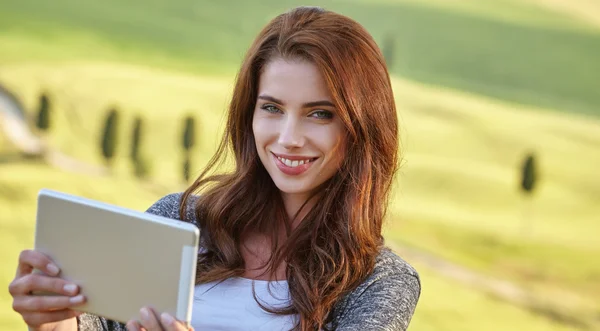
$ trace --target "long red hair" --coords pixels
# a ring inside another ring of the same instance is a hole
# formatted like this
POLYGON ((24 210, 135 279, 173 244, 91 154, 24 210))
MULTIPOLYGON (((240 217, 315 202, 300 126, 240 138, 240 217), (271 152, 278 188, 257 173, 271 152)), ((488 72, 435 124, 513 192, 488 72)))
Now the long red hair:
POLYGON ((190 195, 199 193, 194 206, 202 237, 201 242, 206 251, 198 256, 197 283, 204 283, 244 275, 244 262, 240 252, 240 239, 247 230, 262 233, 272 237, 273 254, 268 263, 272 274, 281 263, 286 264, 286 276, 292 301, 288 308, 273 311, 279 314, 299 314, 297 330, 312 330, 326 327, 331 317, 330 312, 340 298, 358 286, 371 272, 383 241, 381 232, 390 190, 399 159, 398 123, 390 79, 381 51, 369 33, 358 23, 342 15, 315 7, 299 7, 276 17, 263 29, 248 50, 238 75, 229 109, 226 130, 216 153, 200 176, 185 192, 180 212, 183 220, 190 195), (252 122, 261 71, 273 57, 307 60, 316 65, 325 79, 336 107, 336 113, 344 123, 348 138, 346 156, 338 172, 322 186, 318 201, 294 230, 289 227, 290 220, 285 211, 280 193, 260 161, 254 141, 252 122), (229 150, 234 154, 235 170, 217 174, 218 167, 227 159, 229 150), (286 240, 278 240, 280 230, 286 230, 286 240))

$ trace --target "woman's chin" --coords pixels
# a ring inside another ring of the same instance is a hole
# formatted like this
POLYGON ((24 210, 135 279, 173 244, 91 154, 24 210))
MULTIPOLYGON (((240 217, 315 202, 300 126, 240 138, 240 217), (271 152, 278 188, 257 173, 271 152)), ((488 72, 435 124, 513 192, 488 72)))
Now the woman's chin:
POLYGON ((279 190, 282 194, 291 195, 305 195, 309 194, 310 190, 306 189, 304 186, 300 187, 298 185, 294 185, 291 183, 276 183, 276 185, 279 190))

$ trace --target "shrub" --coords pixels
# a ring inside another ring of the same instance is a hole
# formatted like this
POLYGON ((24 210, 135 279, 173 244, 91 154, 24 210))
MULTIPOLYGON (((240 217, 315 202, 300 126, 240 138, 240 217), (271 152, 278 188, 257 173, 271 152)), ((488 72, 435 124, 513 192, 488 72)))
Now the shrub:
POLYGON ((39 100, 39 106, 37 115, 36 124, 37 128, 43 131, 48 131, 50 124, 50 101, 48 96, 45 93, 40 95, 39 100))
POLYGON ((195 119, 191 116, 187 116, 185 119, 184 125, 183 140, 183 147, 186 152, 188 152, 194 147, 195 143, 195 119))
POLYGON ((102 155, 107 165, 111 165, 116 152, 117 145, 118 131, 119 114, 116 108, 112 108, 108 113, 103 130, 101 141, 101 147, 102 155))
POLYGON ((134 163, 138 161, 139 157, 141 139, 143 122, 142 118, 138 116, 134 120, 131 139, 130 157, 132 162, 134 163))
POLYGON ((521 171, 521 189, 526 193, 531 194, 535 186, 537 179, 537 173, 535 157, 531 152, 526 157, 523 163, 521 171))

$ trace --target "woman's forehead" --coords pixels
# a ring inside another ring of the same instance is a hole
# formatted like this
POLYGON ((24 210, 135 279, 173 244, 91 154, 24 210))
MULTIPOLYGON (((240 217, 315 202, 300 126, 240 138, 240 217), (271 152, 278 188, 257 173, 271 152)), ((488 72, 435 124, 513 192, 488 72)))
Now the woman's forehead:
POLYGON ((327 100, 333 102, 332 98, 325 80, 316 65, 308 61, 295 59, 291 60, 278 58, 267 63, 262 72, 259 80, 258 95, 267 95, 274 97, 287 103, 302 103, 327 100))

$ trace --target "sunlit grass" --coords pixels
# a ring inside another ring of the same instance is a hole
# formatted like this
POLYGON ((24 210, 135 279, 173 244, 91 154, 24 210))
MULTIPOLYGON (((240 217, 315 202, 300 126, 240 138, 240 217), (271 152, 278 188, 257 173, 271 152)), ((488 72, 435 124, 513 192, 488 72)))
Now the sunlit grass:
POLYGON ((419 269, 423 288, 420 302, 412 321, 409 330, 423 331, 454 330, 476 331, 483 330, 497 331, 512 330, 528 330, 561 331, 572 330, 572 328, 555 323, 546 318, 531 312, 495 299, 474 289, 468 288, 461 284, 441 277, 433 271, 414 261, 412 264, 419 269))
POLYGON ((49 167, 43 164, 32 162, 16 162, 7 164, 0 164, 0 209, 2 213, 0 220, 0 266, 0 284, 3 289, 0 293, 0 329, 10 331, 22 330, 25 326, 20 320, 18 315, 12 311, 11 298, 7 290, 9 282, 15 277, 18 255, 21 250, 31 248, 33 244, 37 193, 41 188, 48 188, 103 201, 138 210, 144 210, 152 204, 160 196, 174 190, 179 190, 178 186, 174 185, 164 191, 147 185, 141 184, 128 177, 119 176, 109 177, 95 177, 64 172, 49 167))
MULTIPOLYGON (((450 1, 381 0, 369 1, 320 1, 323 6, 347 14, 363 23, 379 42, 387 33, 396 33, 398 45, 392 69, 402 131, 404 159, 394 191, 386 237, 390 240, 412 246, 488 275, 524 285, 551 301, 573 302, 574 314, 587 315, 598 310, 600 268, 593 261, 600 253, 598 240, 600 207, 600 118, 573 115, 577 113, 598 114, 598 54, 600 39, 597 29, 565 13, 545 11, 533 3, 514 0, 450 1), (528 204, 518 190, 520 164, 528 151, 536 152, 541 177, 532 200, 528 204)), ((118 153, 112 177, 93 177, 62 172, 39 163, 23 162, 0 163, 0 250, 0 285, 5 286, 13 277, 18 251, 32 245, 36 193, 43 186, 142 210, 165 193, 182 190, 181 138, 184 115, 196 114, 199 144, 193 149, 193 175, 197 174, 215 149, 239 61, 250 40, 270 18, 298 2, 243 2, 206 5, 202 2, 181 1, 85 3, 69 0, 44 3, 26 0, 6 1, 0 3, 0 82, 16 92, 31 113, 42 90, 50 91, 54 115, 49 139, 60 151, 89 163, 100 164, 99 137, 105 114, 114 105, 122 112, 118 153), (131 177, 128 156, 131 125, 136 114, 145 119, 142 153, 149 160, 152 184, 140 184, 131 177)), ((548 320, 443 279, 413 261, 423 276, 424 293, 410 330, 563 330, 548 320)), ((6 292, 0 292, 0 330, 15 330, 23 328, 6 292)), ((14 151, 0 133, 0 153, 11 155, 14 151)), ((586 0, 569 1, 572 6, 583 6, 586 0)))
POLYGON ((81 58, 152 65, 197 73, 233 73, 251 41, 269 19, 292 7, 300 5, 319 5, 349 16, 362 23, 382 46, 384 39, 393 35, 396 43, 394 55, 389 60, 393 74, 413 80, 567 112, 598 114, 600 98, 595 88, 599 83, 600 62, 596 61, 600 46, 600 34, 597 29, 589 28, 578 19, 528 3, 514 0, 450 1, 428 0, 424 4, 420 1, 287 1, 244 2, 231 0, 217 4, 186 0, 144 2, 136 1, 125 3, 113 0, 93 3, 70 0, 57 0, 50 3, 31 0, 10 0, 0 3, 0 63, 20 62, 26 60, 47 60, 58 61, 81 58))
POLYGON ((476 17, 483 17, 495 20, 507 22, 514 24, 543 27, 558 27, 568 29, 589 29, 593 30, 598 28, 593 22, 588 22, 577 19, 573 19, 572 13, 579 13, 584 10, 589 9, 594 9, 594 13, 597 8, 586 0, 575 0, 561 6, 550 6, 545 4, 562 2, 558 0, 481 0, 477 1, 465 0, 346 0, 349 2, 356 2, 389 4, 421 6, 437 9, 441 8, 445 10, 466 14, 476 17))
MULTIPOLYGON (((402 131, 404 160, 399 174, 391 209, 394 221, 388 224, 386 235, 393 240, 417 247, 487 274, 552 290, 565 290, 579 296, 586 302, 600 291, 594 280, 600 270, 587 261, 600 250, 596 237, 600 227, 597 222, 600 179, 595 173, 595 164, 600 164, 600 121, 594 118, 579 117, 518 106, 461 93, 395 79, 394 83, 402 131), (524 203, 518 189, 519 165, 523 156, 531 149, 539 156, 540 180, 531 204, 531 219, 523 219, 524 203)), ((58 66, 33 63, 11 66, 0 72, 0 78, 17 91, 28 108, 35 108, 37 94, 42 86, 51 86, 54 98, 55 120, 50 138, 59 149, 73 156, 91 163, 101 164, 98 143, 100 128, 107 108, 116 104, 123 113, 119 153, 116 164, 116 180, 101 178, 71 181, 66 173, 58 177, 65 189, 102 198, 111 196, 110 192, 135 192, 140 188, 127 180, 130 170, 127 159, 130 124, 134 114, 141 114, 148 123, 142 149, 152 165, 152 180, 166 187, 181 189, 181 133, 183 116, 190 111, 196 114, 199 124, 199 145, 195 152, 194 173, 198 173, 216 146, 233 80, 233 76, 195 76, 145 68, 107 63, 79 62, 58 66), (83 183, 97 180, 103 184, 90 186, 83 183)), ((14 168, 3 169, 8 178, 20 178, 34 168, 14 168)), ((30 205, 28 211, 11 206, 12 215, 31 216, 34 206, 30 205)), ((30 178, 33 187, 45 186, 42 172, 30 178)), ((120 195, 110 198, 126 205, 135 203, 120 195)), ((157 194, 145 192, 145 205, 157 194)))
MULTIPOLYGON (((138 210, 144 210, 163 194, 182 189, 178 186, 167 187, 162 191, 152 191, 127 176, 107 177, 91 177, 58 171, 42 164, 20 162, 0 165, 0 205, 3 211, 3 216, 0 220, 0 248, 3 253, 0 258, 0 284, 7 286, 14 276, 18 253, 23 249, 30 248, 33 244, 33 237, 36 195, 40 188, 49 188, 100 200, 138 210)), ((517 325, 527 330, 566 330, 566 328, 551 324, 549 320, 506 303, 498 301, 485 295, 439 276, 416 261, 409 261, 419 270, 423 286, 422 296, 410 330, 480 330, 484 327, 488 330, 503 330, 511 326, 517 325)), ((11 298, 5 290, 0 295, 0 328, 7 331, 20 330, 25 327, 18 315, 11 310, 11 298)))

